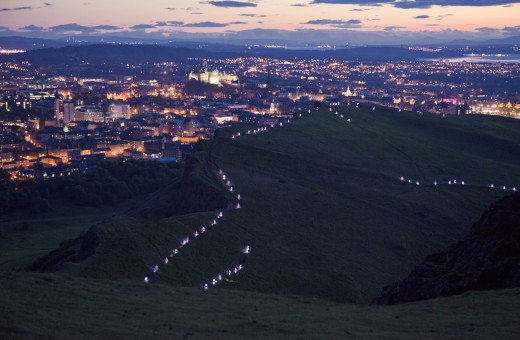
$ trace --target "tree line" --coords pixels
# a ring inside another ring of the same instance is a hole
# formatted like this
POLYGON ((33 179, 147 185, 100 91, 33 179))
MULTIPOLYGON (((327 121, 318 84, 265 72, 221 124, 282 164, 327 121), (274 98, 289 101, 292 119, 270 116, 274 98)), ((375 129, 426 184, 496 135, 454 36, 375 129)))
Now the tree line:
POLYGON ((89 206, 114 205, 157 190, 180 176, 182 171, 181 165, 176 163, 161 163, 156 161, 140 160, 116 160, 108 159, 99 161, 85 174, 76 173, 69 176, 48 179, 22 180, 11 181, 8 173, 0 169, 0 213, 18 210, 27 210, 35 212, 45 212, 50 210, 55 203, 65 201, 74 205, 89 206))

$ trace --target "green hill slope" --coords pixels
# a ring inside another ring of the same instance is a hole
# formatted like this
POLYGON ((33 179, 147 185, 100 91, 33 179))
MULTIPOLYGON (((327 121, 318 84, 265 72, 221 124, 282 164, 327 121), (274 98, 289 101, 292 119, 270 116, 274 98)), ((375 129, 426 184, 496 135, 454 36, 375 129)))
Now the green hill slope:
POLYGON ((245 273, 235 285, 247 289, 319 296, 342 301, 365 301, 377 294, 384 284, 405 276, 424 256, 461 238, 489 204, 508 192, 485 187, 489 183, 513 186, 520 181, 520 122, 479 116, 445 118, 386 110, 374 110, 370 108, 341 108, 342 117, 326 110, 314 112, 285 126, 231 140, 231 131, 222 134, 205 148, 210 160, 208 167, 224 169, 243 198, 243 208, 228 215, 217 239, 194 247, 197 254, 186 261, 179 257, 176 270, 163 273, 167 281, 175 280, 178 274, 207 264, 208 258, 224 267, 231 259, 221 257, 222 250, 238 247, 240 242, 250 244, 252 248, 245 273), (402 176, 418 181, 424 185, 412 185, 398 180, 402 176), (447 185, 448 180, 464 180, 465 185, 447 185), (446 184, 434 186, 433 181, 446 184))
MULTIPOLYGON (((79 263, 59 265, 55 268, 91 277, 143 279, 147 275, 153 283, 162 282, 201 287, 223 271, 241 263, 245 268, 238 277, 222 281, 220 285, 231 288, 321 297, 338 301, 369 301, 380 292, 382 287, 403 277, 427 255, 443 248, 461 238, 492 202, 507 194, 496 186, 512 187, 520 183, 520 121, 491 117, 473 116, 444 118, 385 109, 343 107, 330 111, 326 109, 305 113, 302 118, 264 132, 248 135, 243 129, 241 138, 231 139, 236 130, 223 130, 194 155, 198 161, 190 173, 198 184, 198 191, 204 192, 201 181, 212 187, 210 198, 226 195, 225 187, 216 175, 220 167, 228 175, 236 192, 241 195, 241 209, 225 210, 223 219, 206 234, 195 238, 194 232, 208 226, 215 217, 214 212, 144 221, 134 218, 121 217, 106 221, 97 226, 100 242, 93 255, 79 263), (187 237, 192 241, 172 258, 168 256, 187 237), (251 254, 245 259, 242 253, 246 244, 251 246, 251 254), (149 274, 156 263, 160 268, 159 273, 149 274), (448 185, 455 180, 465 185, 448 185), (414 182, 401 181, 401 176, 414 182), (162 263, 169 257, 168 266, 162 263)), ((176 212, 180 198, 173 193, 165 196, 161 206, 169 216, 168 203, 176 212)), ((185 198, 194 199, 187 189, 185 198)))

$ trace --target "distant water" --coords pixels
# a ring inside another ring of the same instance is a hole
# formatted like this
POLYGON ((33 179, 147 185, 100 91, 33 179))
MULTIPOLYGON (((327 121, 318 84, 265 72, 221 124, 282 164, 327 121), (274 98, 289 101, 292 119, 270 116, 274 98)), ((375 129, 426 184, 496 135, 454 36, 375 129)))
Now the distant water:
MULTIPOLYGON (((520 54, 495 55, 477 55, 469 54, 462 57, 450 58, 443 58, 443 60, 450 62, 463 62, 463 61, 471 63, 487 62, 494 63, 492 62, 511 63, 520 63, 520 54)), ((439 59, 427 59, 433 61, 439 59)))

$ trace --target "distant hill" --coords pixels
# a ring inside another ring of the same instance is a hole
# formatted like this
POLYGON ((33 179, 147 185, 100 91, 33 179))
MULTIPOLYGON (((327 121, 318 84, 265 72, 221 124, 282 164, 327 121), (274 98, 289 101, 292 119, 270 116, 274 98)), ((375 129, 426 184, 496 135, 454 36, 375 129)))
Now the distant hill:
POLYGON ((469 40, 466 39, 462 40, 454 40, 450 42, 447 43, 447 45, 457 45, 464 46, 468 45, 473 46, 499 45, 511 45, 520 44, 520 36, 511 36, 506 38, 498 39, 493 39, 481 41, 469 40))
POLYGON ((396 304, 459 294, 471 290, 485 290, 511 288, 520 286, 520 192, 504 198, 492 205, 472 227, 468 235, 461 241, 440 252, 428 256, 425 261, 416 267, 406 279, 384 288, 381 296, 376 299, 374 303, 383 304, 396 304))
POLYGON ((92 64, 123 63, 131 63, 156 62, 178 60, 183 60, 187 58, 222 57, 230 57, 235 54, 227 53, 221 53, 217 54, 207 51, 197 49, 185 48, 173 48, 162 46, 149 45, 145 46, 97 44, 98 45, 74 46, 68 46, 60 48, 48 48, 36 50, 32 50, 27 52, 3 57, 6 60, 25 60, 34 65, 58 65, 70 64, 77 65, 87 62, 92 64))
MULTIPOLYGON (((226 171, 235 189, 242 197, 242 209, 225 212, 225 217, 214 230, 187 247, 163 269, 154 275, 154 281, 197 287, 238 259, 245 244, 249 244, 252 250, 246 264, 246 269, 239 279, 222 284, 226 287, 287 294, 309 295, 339 301, 370 301, 386 285, 404 276, 427 255, 442 249, 465 235, 473 222, 489 204, 507 193, 487 185, 491 183, 512 186, 520 182, 520 121, 498 117, 473 116, 443 117, 386 109, 335 107, 344 117, 326 109, 305 114, 301 119, 259 134, 247 135, 237 140, 230 139, 233 130, 221 130, 215 139, 202 145, 195 154, 199 161, 190 173, 196 182, 218 191, 226 190, 215 175, 219 168, 226 171), (454 179, 465 180, 465 185, 447 185, 454 179), (412 179, 412 183, 400 180, 401 176, 412 179)), ((50 268, 91 277, 143 279, 152 264, 160 263, 183 238, 190 237, 197 228, 208 226, 215 213, 209 212, 149 220, 123 216, 103 222, 95 227, 99 243, 92 255, 83 259, 56 265, 50 268)), ((176 210, 175 190, 159 200, 166 217, 176 210)), ((70 250, 75 252, 82 241, 71 245, 70 250)), ((176 198, 192 197, 186 193, 176 198)))
POLYGON ((56 48, 63 47, 67 46, 67 43, 63 41, 52 39, 29 38, 25 37, 13 36, 7 37, 0 37, 0 48, 30 50, 55 47, 56 48))
POLYGON ((222 47, 217 48, 213 45, 204 45, 200 48, 188 47, 174 47, 154 45, 129 45, 91 44, 93 45, 70 46, 55 48, 46 48, 33 50, 23 53, 4 56, 0 56, 0 60, 22 61, 28 61, 35 66, 52 65, 56 66, 71 65, 79 65, 84 62, 93 65, 105 65, 111 63, 126 63, 137 64, 141 63, 182 60, 189 58, 228 58, 254 56, 261 57, 286 58, 335 58, 351 60, 412 60, 424 58, 433 58, 461 56, 461 52, 449 51, 436 53, 412 50, 407 48, 386 46, 370 47, 362 47, 333 50, 298 50, 263 48, 245 49, 234 46, 222 47))

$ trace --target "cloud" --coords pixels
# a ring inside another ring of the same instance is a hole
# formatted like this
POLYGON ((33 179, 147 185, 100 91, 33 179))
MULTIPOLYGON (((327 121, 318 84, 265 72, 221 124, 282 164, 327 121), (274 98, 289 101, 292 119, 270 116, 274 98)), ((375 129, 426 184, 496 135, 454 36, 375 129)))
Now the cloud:
POLYGON ((43 27, 34 25, 29 25, 19 28, 22 30, 34 32, 42 31, 43 29, 43 27))
POLYGON ((297 4, 292 4, 289 6, 298 7, 308 7, 308 4, 303 4, 299 3, 297 4))
POLYGON ((427 19, 431 17, 428 15, 418 15, 413 18, 418 19, 427 19))
POLYGON ((9 28, 4 26, 0 26, 0 30, 4 31, 2 30, 8 30, 9 28))
POLYGON ((256 7, 258 6, 254 3, 247 2, 233 1, 209 1, 207 3, 217 7, 256 7))
POLYGON ((345 21, 345 20, 323 19, 319 19, 315 20, 310 20, 301 24, 312 25, 323 25, 330 26, 338 28, 351 28, 358 27, 360 26, 362 22, 361 20, 353 19, 345 21))
POLYGON ((184 27, 208 27, 206 28, 215 27, 225 27, 230 25, 232 23, 220 23, 208 21, 204 21, 206 22, 189 23, 184 25, 184 27))
POLYGON ((311 4, 342 4, 368 6, 379 6, 386 4, 399 8, 405 9, 416 8, 429 8, 433 6, 488 6, 505 5, 520 2, 517 0, 446 0, 313 0, 311 4))
POLYGON ((266 17, 266 15, 254 14, 240 14, 240 16, 247 17, 266 17))
POLYGON ((446 17, 449 17, 454 15, 452 14, 445 14, 443 15, 439 15, 437 18, 437 20, 442 20, 446 17))
POLYGON ((118 30, 122 29, 121 27, 110 25, 100 25, 96 26, 92 26, 91 28, 95 30, 118 30))
POLYGON ((499 30, 495 28, 485 27, 481 27, 474 29, 479 32, 486 33, 495 33, 499 31, 499 30))
POLYGON ((510 35, 520 35, 520 26, 507 26, 509 27, 504 27, 502 30, 505 34, 510 35))
POLYGON ((180 21, 157 21, 154 26, 157 27, 179 27, 184 25, 184 22, 180 21))
POLYGON ((133 30, 140 29, 148 29, 155 28, 155 26, 151 24, 136 24, 138 25, 134 25, 129 28, 131 29, 135 29, 133 30))
POLYGON ((49 27, 50 30, 57 32, 67 32, 71 31, 88 32, 92 32, 96 30, 92 28, 87 26, 83 26, 76 23, 69 23, 71 24, 66 24, 49 27))
POLYGON ((48 7, 53 6, 53 4, 46 2, 45 1, 44 6, 48 7))
POLYGON ((389 32, 397 31, 406 27, 396 26, 386 26, 385 28, 384 26, 384 31, 389 32))
POLYGON ((22 6, 24 7, 7 8, 0 8, 0 11, 12 11, 29 10, 34 8, 31 6, 22 6))

